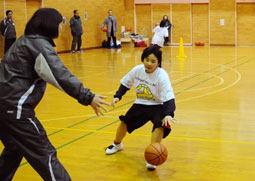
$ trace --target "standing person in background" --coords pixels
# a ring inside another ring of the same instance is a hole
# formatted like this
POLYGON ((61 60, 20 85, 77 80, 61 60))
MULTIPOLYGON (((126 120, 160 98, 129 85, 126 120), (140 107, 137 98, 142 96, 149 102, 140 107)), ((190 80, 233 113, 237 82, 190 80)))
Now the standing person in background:
POLYGON ((108 10, 108 12, 109 16, 105 18, 104 23, 103 23, 101 28, 103 31, 105 24, 107 27, 107 33, 108 41, 108 45, 110 48, 111 38, 112 37, 115 49, 116 47, 117 49, 116 39, 117 25, 117 21, 115 16, 113 16, 113 14, 112 10, 108 10))
POLYGON ((81 18, 80 20, 79 11, 77 10, 75 10, 73 11, 74 15, 70 20, 70 22, 71 32, 73 37, 71 49, 71 53, 75 53, 75 48, 77 43, 77 52, 79 53, 83 53, 83 50, 81 50, 82 40, 81 35, 82 37, 83 32, 81 18))
POLYGON ((13 21, 13 17, 12 19, 13 14, 12 10, 7 10, 6 13, 6 18, 3 19, 0 24, 0 29, 1 33, 5 38, 5 39, 4 53, 8 52, 7 51, 15 41, 16 39, 16 34, 15 25, 13 21))
POLYGON ((79 103, 85 106, 90 105, 94 110, 97 115, 103 114, 102 109, 108 110, 103 106, 111 104, 101 100, 106 96, 96 95, 83 85, 64 65, 54 49, 54 43, 53 39, 58 37, 62 16, 56 9, 48 8, 42 8, 37 10, 27 24, 25 30, 25 34, 20 37, 7 52, 0 63, 0 140, 3 144, 4 148, 0 156, 0 181, 11 181, 24 156, 30 165, 36 170, 43 180, 50 181, 70 181, 71 179, 67 171, 60 162, 57 157, 57 151, 50 141, 45 130, 35 114, 35 108, 40 102, 45 92, 47 83, 49 83, 76 99, 79 103))
POLYGON ((168 31, 165 27, 165 21, 162 20, 160 23, 160 25, 155 27, 153 30, 154 34, 154 36, 153 36, 151 44, 154 45, 161 47, 163 47, 164 42, 166 37, 168 37, 168 31))
POLYGON ((170 39, 171 31, 172 24, 171 23, 168 19, 168 16, 166 15, 163 16, 163 20, 165 23, 165 27, 166 27, 168 31, 168 35, 169 36, 165 37, 165 40, 164 45, 167 46, 170 39))

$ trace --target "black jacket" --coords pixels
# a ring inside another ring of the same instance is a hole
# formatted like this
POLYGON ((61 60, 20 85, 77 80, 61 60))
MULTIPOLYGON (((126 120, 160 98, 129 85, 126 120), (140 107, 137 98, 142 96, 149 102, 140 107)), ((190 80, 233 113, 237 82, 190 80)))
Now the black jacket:
POLYGON ((42 36, 36 35, 27 35, 29 36, 22 35, 13 45, 5 55, 0 64, 0 112, 5 114, 6 116, 15 118, 17 119, 30 117, 34 116, 34 109, 40 101, 45 91, 46 86, 46 82, 48 82, 59 89, 62 90, 79 101, 82 105, 89 105, 94 97, 95 95, 88 89, 83 87, 83 84, 64 66, 53 47, 54 42, 52 40, 42 36))
POLYGON ((73 36, 79 36, 83 34, 82 23, 80 17, 77 17, 73 16, 70 20, 70 22, 71 32, 73 36))
POLYGON ((5 38, 6 39, 11 39, 16 38, 16 34, 15 25, 12 19, 8 19, 6 18, 2 20, 0 24, 0 29, 1 33, 5 38))

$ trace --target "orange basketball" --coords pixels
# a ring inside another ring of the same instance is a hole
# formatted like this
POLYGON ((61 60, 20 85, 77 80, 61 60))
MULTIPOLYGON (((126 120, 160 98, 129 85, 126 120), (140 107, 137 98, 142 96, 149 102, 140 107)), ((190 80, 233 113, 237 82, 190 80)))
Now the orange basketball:
POLYGON ((159 23, 156 23, 155 26, 159 26, 159 23))
POLYGON ((200 46, 200 42, 196 41, 195 44, 196 46, 200 46))
POLYGON ((132 30, 129 26, 128 28, 127 26, 126 31, 130 31, 129 32, 132 30))
POLYGON ((148 145, 145 150, 145 154, 144 155, 147 162, 153 165, 160 165, 166 161, 168 154, 168 152, 165 146, 159 143, 154 143, 149 145, 148 145))
POLYGON ((204 42, 200 42, 200 46, 204 46, 206 44, 204 42))
POLYGON ((104 27, 103 30, 103 32, 107 32, 107 27, 104 27))

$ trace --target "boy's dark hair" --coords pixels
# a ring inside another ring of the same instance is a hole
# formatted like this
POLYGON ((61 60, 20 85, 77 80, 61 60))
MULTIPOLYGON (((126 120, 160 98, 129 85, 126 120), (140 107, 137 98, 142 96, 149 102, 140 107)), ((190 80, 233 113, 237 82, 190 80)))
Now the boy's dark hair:
POLYGON ((79 10, 74 10, 73 12, 74 14, 79 10))
POLYGON ((147 58, 150 54, 152 54, 156 57, 157 57, 159 65, 159 67, 161 67, 162 55, 162 51, 161 51, 159 46, 155 45, 157 46, 152 46, 148 47, 145 49, 144 50, 141 57, 141 58, 142 63, 146 57, 147 58))
POLYGON ((7 10, 6 13, 6 17, 10 12, 13 13, 13 11, 11 10, 7 10))
POLYGON ((25 31, 25 35, 36 34, 44 36, 52 39, 58 37, 59 33, 59 25, 62 21, 62 16, 56 9, 50 8, 39 8, 41 9, 37 10, 31 18, 26 25, 25 31))
POLYGON ((160 27, 165 27, 165 21, 163 19, 160 23, 160 27))

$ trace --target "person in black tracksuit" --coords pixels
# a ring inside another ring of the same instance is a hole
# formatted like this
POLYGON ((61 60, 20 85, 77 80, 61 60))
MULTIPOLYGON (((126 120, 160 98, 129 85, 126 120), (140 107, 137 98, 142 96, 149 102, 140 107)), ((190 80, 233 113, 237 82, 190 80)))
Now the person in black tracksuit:
POLYGON ((58 159, 56 150, 49 140, 45 130, 35 115, 34 109, 40 101, 45 91, 47 82, 53 85, 78 100, 78 102, 84 105, 90 105, 95 111, 97 115, 102 114, 100 108, 107 110, 102 104, 111 105, 101 99, 105 96, 93 94, 88 88, 84 88, 82 83, 65 67, 57 55, 53 47, 54 43, 52 39, 58 37, 59 25, 62 20, 62 16, 57 10, 50 8, 41 8, 34 14, 26 26, 25 34, 20 37, 7 52, 0 63, 0 139, 4 146, 3 150, 0 157, 0 181, 8 181, 12 179, 23 157, 25 158, 44 180, 57 180, 66 181, 71 179, 68 173, 58 159))
POLYGON ((4 53, 8 52, 7 51, 15 41, 16 39, 16 34, 15 25, 12 18, 13 12, 11 10, 7 10, 6 13, 6 18, 3 19, 0 24, 0 29, 1 33, 5 38, 5 40, 4 53))
POLYGON ((75 53, 75 48, 77 43, 77 52, 79 53, 83 53, 83 51, 81 49, 82 42, 82 38, 81 37, 83 33, 82 24, 79 14, 79 11, 77 10, 75 10, 73 11, 74 15, 70 20, 71 33, 72 33, 73 38, 71 48, 71 53, 75 53))

